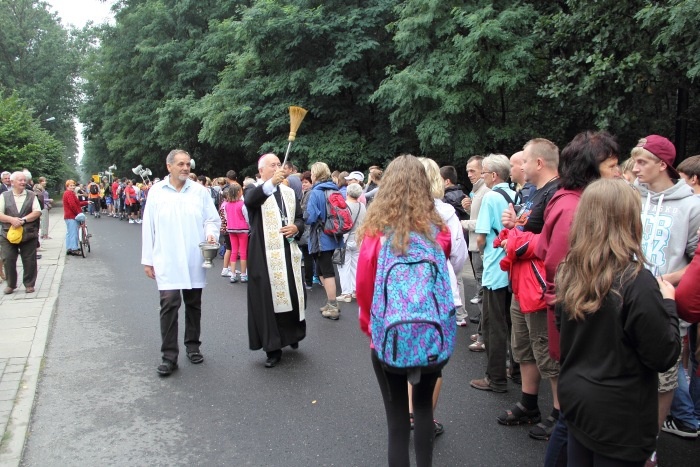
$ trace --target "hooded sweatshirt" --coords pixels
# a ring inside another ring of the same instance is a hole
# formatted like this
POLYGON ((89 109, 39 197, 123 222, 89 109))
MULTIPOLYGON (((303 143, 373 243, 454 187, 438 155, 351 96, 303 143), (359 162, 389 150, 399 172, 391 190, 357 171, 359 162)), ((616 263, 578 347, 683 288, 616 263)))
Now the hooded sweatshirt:
POLYGON ((547 304, 548 322, 549 355, 558 362, 560 358, 559 333, 555 323, 554 305, 555 295, 554 281, 558 265, 564 260, 569 249, 568 237, 576 210, 583 190, 570 190, 559 188, 548 204, 544 216, 544 225, 534 252, 544 263, 547 287, 545 298, 547 304))
POLYGON ((694 256, 698 243, 697 231, 700 226, 700 198, 694 195, 693 190, 683 180, 679 180, 676 184, 660 193, 651 192, 646 184, 636 184, 641 195, 643 231, 642 248, 652 271, 656 275, 672 273, 686 266, 694 256))

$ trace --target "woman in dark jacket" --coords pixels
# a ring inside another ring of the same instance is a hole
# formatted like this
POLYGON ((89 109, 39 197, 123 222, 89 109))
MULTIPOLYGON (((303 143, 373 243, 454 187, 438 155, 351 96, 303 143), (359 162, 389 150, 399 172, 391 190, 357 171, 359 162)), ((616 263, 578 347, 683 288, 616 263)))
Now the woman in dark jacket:
POLYGON ((570 249, 556 276, 557 300, 556 310, 561 333, 561 367, 558 389, 559 399, 568 430, 568 466, 615 465, 642 466, 655 449, 658 426, 658 374, 675 365, 680 349, 680 337, 672 284, 655 277, 644 267, 645 259, 641 248, 642 230, 639 196, 624 181, 603 179, 590 184, 583 193, 571 228, 570 249))

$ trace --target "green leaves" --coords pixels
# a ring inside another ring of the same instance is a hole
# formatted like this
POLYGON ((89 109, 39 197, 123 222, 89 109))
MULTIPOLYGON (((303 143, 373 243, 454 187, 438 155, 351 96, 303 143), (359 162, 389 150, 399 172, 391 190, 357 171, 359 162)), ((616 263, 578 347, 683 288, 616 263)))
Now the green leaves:
POLYGON ((84 89, 87 97, 80 114, 87 127, 86 164, 132 166, 143 163, 162 176, 164 155, 175 146, 187 148, 197 159, 198 170, 217 176, 232 168, 243 174, 255 173, 258 155, 265 151, 284 152, 289 128, 287 106, 300 105, 310 110, 293 147, 292 158, 301 169, 320 159, 335 169, 362 169, 406 152, 429 155, 440 162, 462 166, 471 155, 492 152, 513 153, 532 137, 547 137, 562 147, 579 131, 603 127, 618 135, 624 149, 649 132, 673 136, 677 120, 688 124, 688 151, 700 150, 697 101, 676 109, 679 88, 695 98, 700 70, 700 3, 677 0, 665 2, 600 0, 593 2, 566 0, 559 2, 511 1, 402 0, 323 1, 317 0, 141 0, 122 2, 116 24, 95 32, 101 46, 91 51, 84 89))

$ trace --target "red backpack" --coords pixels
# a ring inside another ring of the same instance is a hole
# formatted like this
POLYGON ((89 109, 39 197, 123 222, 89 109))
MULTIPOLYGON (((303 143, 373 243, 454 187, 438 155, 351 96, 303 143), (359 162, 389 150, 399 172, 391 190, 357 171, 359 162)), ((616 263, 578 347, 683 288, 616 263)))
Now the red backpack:
POLYGON ((341 193, 337 190, 325 190, 326 204, 326 218, 323 229, 324 233, 335 236, 346 234, 352 229, 353 223, 351 211, 341 193))

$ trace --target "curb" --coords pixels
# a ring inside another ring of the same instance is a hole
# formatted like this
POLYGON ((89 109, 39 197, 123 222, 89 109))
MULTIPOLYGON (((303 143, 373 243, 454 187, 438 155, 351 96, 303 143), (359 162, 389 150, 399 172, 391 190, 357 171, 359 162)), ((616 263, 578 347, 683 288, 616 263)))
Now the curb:
MULTIPOLYGON (((50 217, 50 231, 54 238, 60 240, 50 247, 50 251, 58 248, 57 258, 54 273, 50 280, 50 287, 37 318, 30 348, 26 360, 8 422, 0 442, 0 467, 16 467, 20 465, 28 436, 30 423, 38 387, 39 376, 42 368, 44 356, 53 319, 58 303, 59 288, 66 260, 64 252, 65 226, 62 209, 58 208, 50 217)), ((4 303, 5 310, 10 307, 21 308, 23 304, 21 301, 17 303, 4 303)), ((44 277, 44 285, 49 277, 44 277)))

